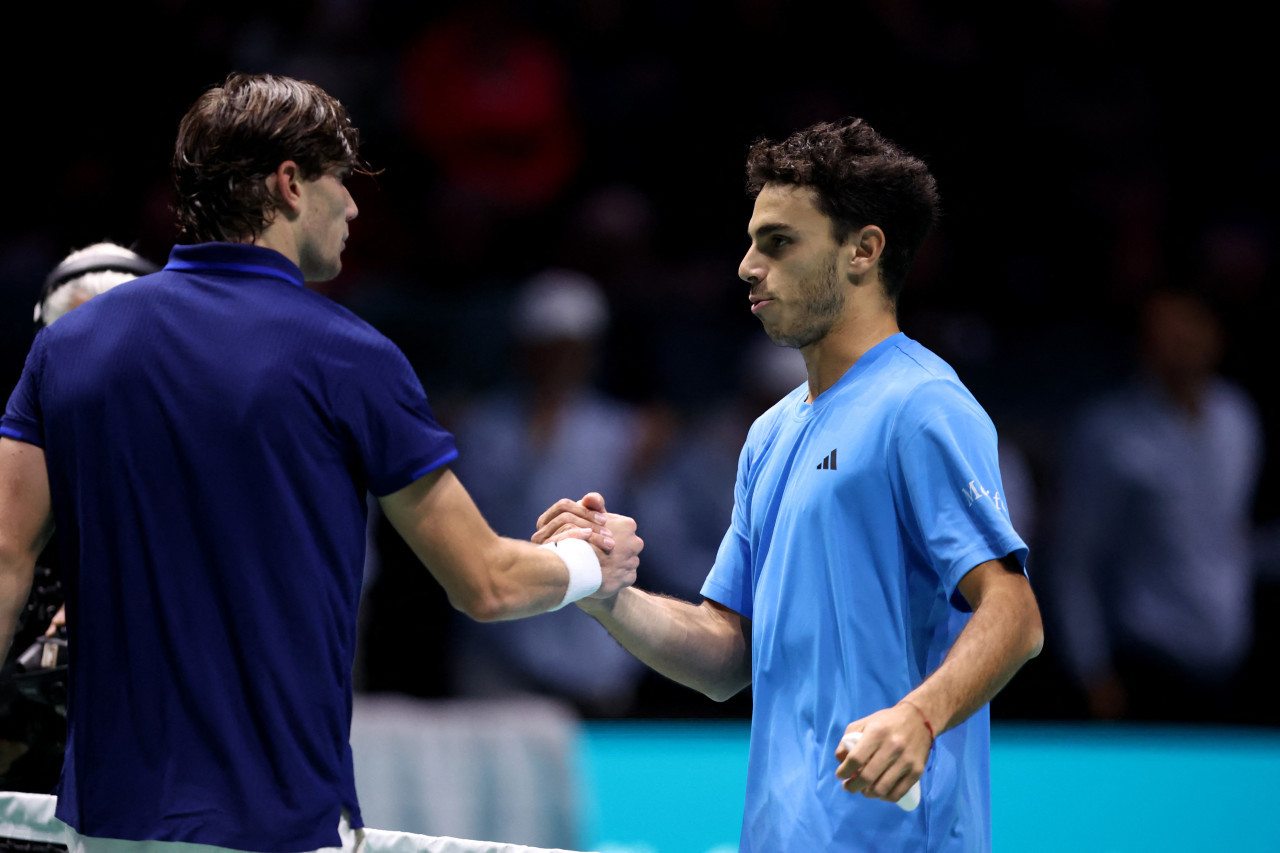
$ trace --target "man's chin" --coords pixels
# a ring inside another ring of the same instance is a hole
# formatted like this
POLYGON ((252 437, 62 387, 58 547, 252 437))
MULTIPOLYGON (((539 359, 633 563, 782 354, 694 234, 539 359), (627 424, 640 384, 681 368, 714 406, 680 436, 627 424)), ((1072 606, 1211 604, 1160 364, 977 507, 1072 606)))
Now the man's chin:
POLYGON ((342 269, 341 262, 318 269, 316 268, 303 269, 304 279, 307 283, 322 283, 330 281, 337 277, 342 269))
POLYGON ((799 349, 805 345, 805 342, 800 340, 793 334, 788 334, 783 330, 765 324, 764 331, 775 345, 782 347, 799 349))

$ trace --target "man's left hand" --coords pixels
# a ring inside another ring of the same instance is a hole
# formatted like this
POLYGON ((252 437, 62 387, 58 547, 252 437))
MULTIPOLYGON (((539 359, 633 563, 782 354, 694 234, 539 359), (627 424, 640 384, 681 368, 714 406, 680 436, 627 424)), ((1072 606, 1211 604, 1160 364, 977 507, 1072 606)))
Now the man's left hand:
POLYGON ((835 753, 839 765, 835 775, 843 781, 842 788, 851 793, 861 793, 867 797, 897 802, 922 775, 932 746, 933 738, 920 713, 908 704, 903 703, 877 712, 849 724, 845 733, 862 732, 862 737, 852 750, 842 740, 835 753))

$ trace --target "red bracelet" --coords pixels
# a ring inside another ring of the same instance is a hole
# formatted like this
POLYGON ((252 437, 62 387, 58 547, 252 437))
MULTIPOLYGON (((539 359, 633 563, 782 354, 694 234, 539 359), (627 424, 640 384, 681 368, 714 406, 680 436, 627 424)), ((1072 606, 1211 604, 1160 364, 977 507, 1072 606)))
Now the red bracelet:
POLYGON ((931 741, 931 745, 936 739, 933 727, 921 709, 909 700, 902 699, 899 704, 906 704, 914 709, 920 716, 930 735, 931 741))

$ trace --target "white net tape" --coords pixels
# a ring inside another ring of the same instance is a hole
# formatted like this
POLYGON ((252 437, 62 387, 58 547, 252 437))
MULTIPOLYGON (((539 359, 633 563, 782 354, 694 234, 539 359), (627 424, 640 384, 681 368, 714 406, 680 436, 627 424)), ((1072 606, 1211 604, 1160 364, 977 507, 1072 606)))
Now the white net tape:
MULTIPOLYGON (((0 792, 0 843, 10 840, 62 845, 67 843, 69 829, 54 816, 56 800, 53 796, 26 793, 0 792)), ((537 848, 505 843, 481 841, 366 828, 362 850, 368 853, 573 853, 555 848, 537 848)))

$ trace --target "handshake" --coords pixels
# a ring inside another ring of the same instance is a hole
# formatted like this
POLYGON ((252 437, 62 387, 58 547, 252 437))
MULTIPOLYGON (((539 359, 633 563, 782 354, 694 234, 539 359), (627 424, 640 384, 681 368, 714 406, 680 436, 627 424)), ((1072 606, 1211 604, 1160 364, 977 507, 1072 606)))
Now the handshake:
POLYGON ((602 578, 599 590, 586 597, 599 600, 612 598, 621 590, 635 583, 640 553, 645 543, 636 533, 636 521, 630 517, 606 512, 604 497, 593 491, 578 501, 563 499, 556 502, 539 517, 531 542, 540 545, 574 539, 587 541, 597 552, 602 578))

